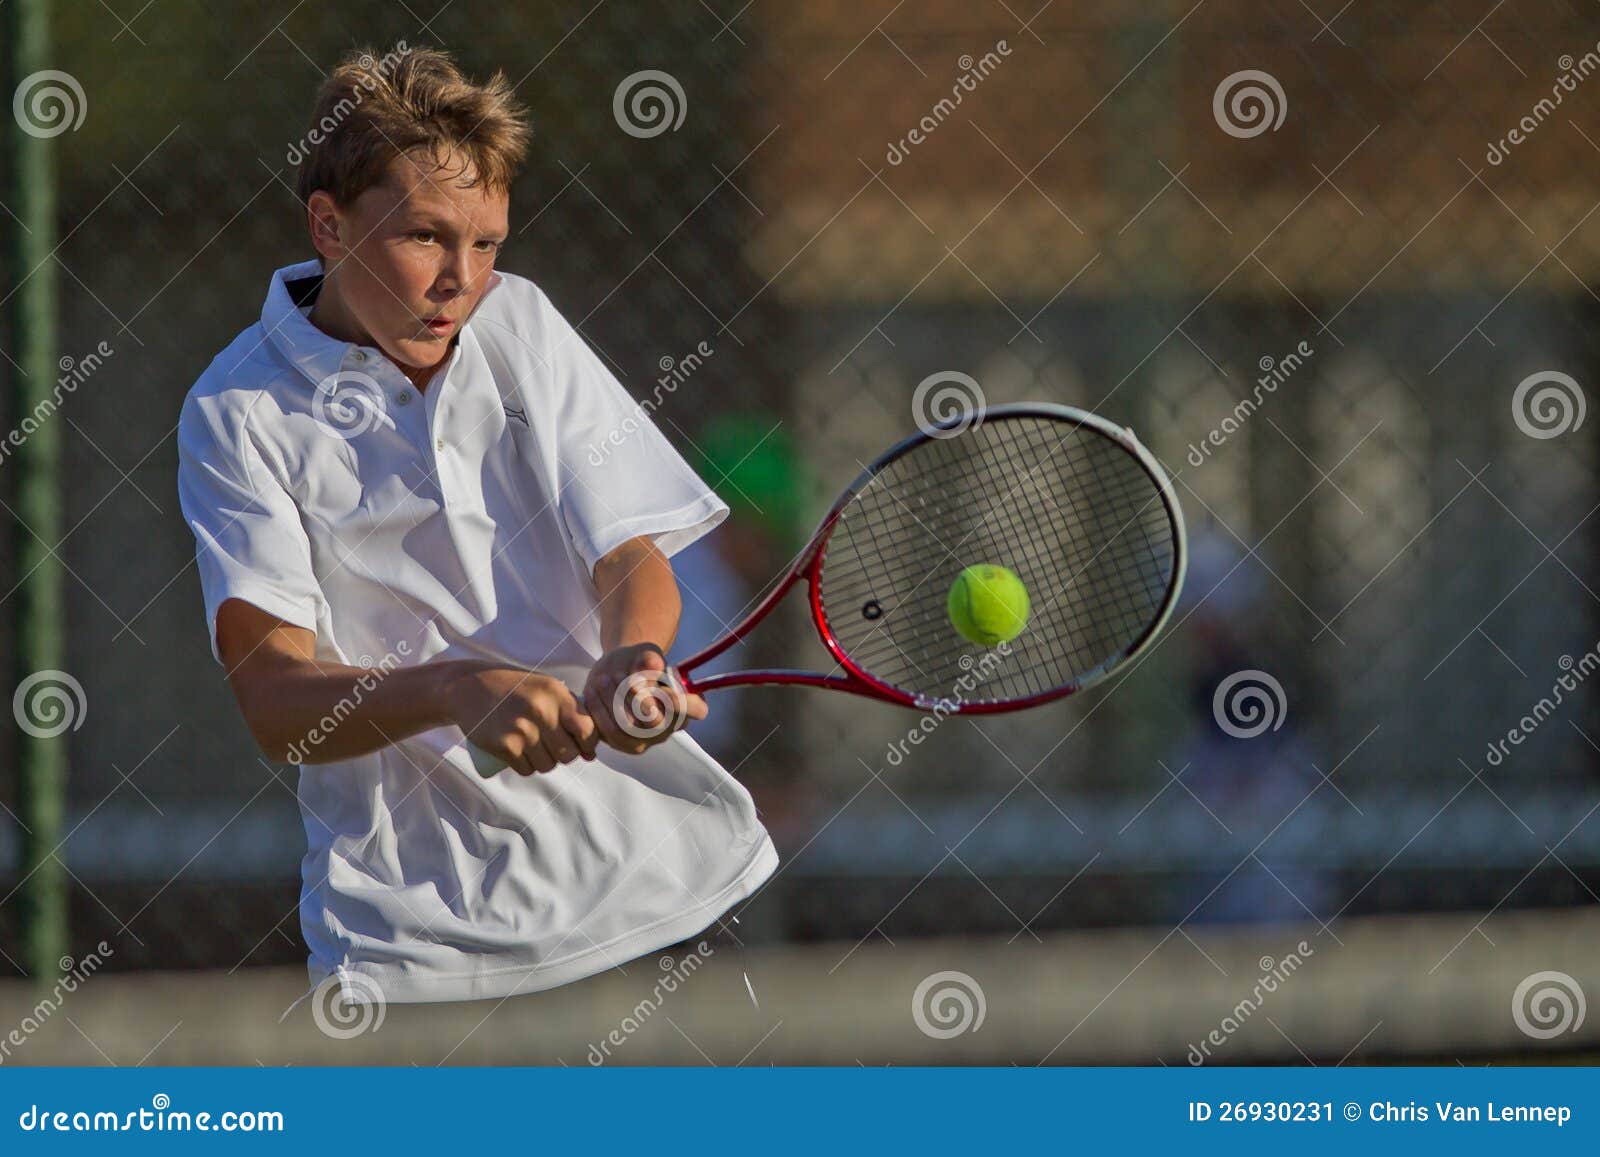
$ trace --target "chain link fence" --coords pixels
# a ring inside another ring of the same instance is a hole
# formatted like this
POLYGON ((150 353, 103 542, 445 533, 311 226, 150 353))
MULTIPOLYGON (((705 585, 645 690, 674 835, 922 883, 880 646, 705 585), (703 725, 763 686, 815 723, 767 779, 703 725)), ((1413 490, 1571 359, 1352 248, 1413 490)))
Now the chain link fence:
MULTIPOLYGON (((988 403, 1035 399, 1084 407, 1134 428, 1174 476, 1195 552, 1184 600, 1157 649, 1109 687, 1020 715, 939 721, 936 741, 905 743, 920 716, 843 696, 762 688, 715 697, 704 741, 754 792, 786 862, 744 920, 753 939, 867 938, 1199 922, 1334 921, 1345 915, 1592 904, 1600 887, 1596 699, 1596 422, 1583 416, 1600 368, 1600 17, 1566 4, 1467 5, 1166 3, 644 4, 231 4, 160 2, 150 7, 61 4, 55 39, 88 113, 60 142, 62 355, 99 360, 66 402, 68 671, 83 687, 81 726, 69 733, 73 944, 115 943, 114 967, 220 967, 303 960, 295 907, 302 842, 291 770, 259 758, 207 647, 191 537, 176 507, 174 434, 180 400, 213 355, 257 316, 271 270, 311 255, 291 161, 320 75, 351 47, 440 44, 476 74, 503 69, 531 109, 536 133, 502 266, 538 281, 637 396, 661 395, 653 418, 736 509, 729 524, 679 558, 685 655, 755 602, 860 465, 915 427, 930 378, 988 403)), ((730 656, 741 665, 814 666, 825 658, 796 603, 730 656)), ((0 909, 0 948, 17 936, 9 904, 0 909)))

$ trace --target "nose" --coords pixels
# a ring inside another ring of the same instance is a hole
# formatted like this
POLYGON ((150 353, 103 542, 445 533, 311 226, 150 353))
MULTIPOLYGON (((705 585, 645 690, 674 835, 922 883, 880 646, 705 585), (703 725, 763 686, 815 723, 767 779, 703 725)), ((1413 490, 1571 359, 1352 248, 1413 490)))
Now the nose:
POLYGON ((436 281, 436 289, 442 296, 453 297, 461 293, 470 282, 472 275, 469 250, 462 248, 448 250, 436 281))

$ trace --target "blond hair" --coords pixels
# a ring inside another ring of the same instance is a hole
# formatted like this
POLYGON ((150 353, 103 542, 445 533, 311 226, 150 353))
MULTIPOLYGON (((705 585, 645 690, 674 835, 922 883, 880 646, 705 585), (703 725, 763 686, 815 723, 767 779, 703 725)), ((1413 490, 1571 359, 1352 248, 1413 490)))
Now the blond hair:
POLYGON ((296 193, 304 204, 314 191, 325 190, 343 207, 381 180, 392 159, 418 148, 441 162, 456 154, 464 173, 496 192, 507 192, 525 156, 531 132, 526 112, 502 72, 497 72, 484 84, 468 80, 447 51, 413 47, 401 41, 379 59, 370 48, 349 53, 320 85, 305 148, 301 152, 296 193))

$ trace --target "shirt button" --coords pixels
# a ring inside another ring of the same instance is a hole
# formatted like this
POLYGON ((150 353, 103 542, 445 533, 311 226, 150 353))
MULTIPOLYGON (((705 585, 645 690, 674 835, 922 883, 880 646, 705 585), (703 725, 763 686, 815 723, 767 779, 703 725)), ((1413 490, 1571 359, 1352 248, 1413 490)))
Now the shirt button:
POLYGON ((436 439, 435 446, 437 450, 444 450, 446 447, 446 443, 444 439, 440 438, 436 439))
POLYGON ((351 356, 351 360, 358 364, 364 363, 367 359, 367 355, 364 350, 357 348, 352 351, 351 356))
POLYGON ((412 396, 409 391, 400 391, 395 396, 395 400, 398 405, 403 407, 409 405, 412 400, 412 396))

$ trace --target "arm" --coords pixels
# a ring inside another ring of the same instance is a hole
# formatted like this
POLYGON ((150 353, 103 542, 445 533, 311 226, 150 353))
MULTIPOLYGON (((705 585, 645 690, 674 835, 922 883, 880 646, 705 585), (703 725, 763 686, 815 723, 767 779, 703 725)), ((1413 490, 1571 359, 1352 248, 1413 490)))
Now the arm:
POLYGON ((669 680, 661 681, 667 669, 665 653, 675 638, 682 605, 670 562, 649 537, 639 537, 622 544, 596 561, 593 577, 600 597, 601 640, 604 654, 591 673, 585 689, 584 704, 606 744, 633 755, 665 739, 692 719, 705 719, 708 710, 701 696, 687 694, 669 680))
POLYGON ((664 651, 669 648, 675 637, 681 612, 681 600, 670 563, 649 538, 634 538, 624 543, 597 561, 594 570, 594 578, 600 597, 602 647, 605 652, 642 643, 653 643, 664 651))
POLYGON ((292 625, 244 601, 230 598, 217 610, 217 643, 234 694, 254 738, 269 757, 297 763, 323 763, 368 753, 423 731, 456 723, 474 743, 524 775, 547 771, 578 758, 593 758, 596 728, 558 679, 470 660, 437 662, 385 670, 316 662, 314 632, 292 625), (323 729, 329 719, 340 720, 332 729, 323 729))

